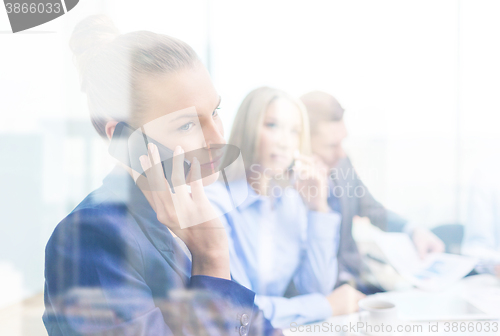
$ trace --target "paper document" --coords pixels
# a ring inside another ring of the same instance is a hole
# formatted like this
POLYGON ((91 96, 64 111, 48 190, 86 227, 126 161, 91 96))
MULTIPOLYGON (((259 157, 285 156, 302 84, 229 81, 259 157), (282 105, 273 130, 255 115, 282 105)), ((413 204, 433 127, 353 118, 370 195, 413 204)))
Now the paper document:
POLYGON ((391 233, 379 232, 375 237, 375 241, 385 255, 389 262, 401 275, 415 286, 424 290, 435 291, 443 289, 449 286, 462 278, 466 275, 474 268, 478 261, 476 258, 444 253, 439 253, 429 254, 423 261, 419 256, 413 243, 408 235, 403 233, 391 233))

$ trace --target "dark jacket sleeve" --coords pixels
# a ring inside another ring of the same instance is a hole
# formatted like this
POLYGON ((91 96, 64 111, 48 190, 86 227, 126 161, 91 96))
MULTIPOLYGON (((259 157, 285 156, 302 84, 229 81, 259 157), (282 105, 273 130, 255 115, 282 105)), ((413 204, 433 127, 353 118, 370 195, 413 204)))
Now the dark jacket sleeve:
POLYGON ((57 227, 46 248, 45 284, 45 301, 46 309, 43 319, 50 336, 57 335, 155 335, 269 335, 280 332, 272 328, 267 320, 263 319, 254 305, 254 293, 232 281, 204 276, 192 276, 186 284, 181 277, 173 278, 167 293, 161 297, 153 297, 151 289, 144 278, 144 257, 136 240, 116 223, 116 216, 93 215, 92 210, 83 210, 74 213, 57 227))

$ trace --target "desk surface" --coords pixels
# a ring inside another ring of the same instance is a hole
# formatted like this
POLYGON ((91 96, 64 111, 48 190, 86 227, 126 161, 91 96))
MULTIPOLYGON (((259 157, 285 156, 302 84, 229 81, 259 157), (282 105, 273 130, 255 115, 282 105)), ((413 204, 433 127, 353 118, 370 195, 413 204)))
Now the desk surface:
MULTIPOLYGON (((41 294, 24 302, 0 311, 0 335, 27 335, 34 336, 47 334, 41 321, 41 316, 43 312, 43 295, 41 294)), ((500 281, 493 276, 479 275, 464 279, 446 292, 438 295, 454 295, 468 298, 481 309, 492 311, 500 316, 500 281), (487 288, 495 288, 499 291, 491 294, 487 288)), ((494 329, 491 321, 457 321, 457 332, 453 332, 453 325, 446 326, 446 320, 438 323, 436 333, 436 322, 410 323, 396 323, 407 328, 414 329, 414 331, 395 332, 391 335, 439 336, 444 335, 456 336, 461 335, 489 335, 496 336, 500 335, 500 330, 496 332, 490 331, 486 332, 486 323, 490 322, 490 329, 494 329), (473 332, 466 331, 460 332, 460 327, 473 328, 473 332), (483 330, 481 332, 477 331, 481 326, 483 330), (432 326, 432 331, 428 330, 432 326), (448 326, 450 331, 446 331, 448 326)), ((295 330, 289 329, 284 331, 285 335, 291 336, 308 335, 306 336, 323 335, 365 336, 360 332, 356 332, 355 327, 360 320, 360 314, 333 317, 323 322, 302 326, 296 326, 295 330), (336 332, 335 328, 346 329, 336 332)), ((402 296, 412 292, 417 293, 421 291, 415 289, 405 291, 384 293, 378 295, 387 297, 402 296)))
MULTIPOLYGON (((496 319, 486 320, 463 319, 455 321, 413 322, 401 320, 395 321, 391 324, 392 333, 383 333, 374 331, 371 335, 420 335, 424 336, 457 335, 500 335, 500 281, 491 275, 479 275, 463 279, 454 286, 443 292, 434 294, 445 298, 460 298, 468 301, 473 305, 491 315, 496 316, 496 319)), ((306 335, 310 336, 319 335, 366 335, 361 331, 366 324, 363 314, 355 314, 333 317, 322 322, 302 326, 294 325, 284 331, 284 335, 291 336, 306 335)), ((402 291, 377 294, 378 298, 392 299, 396 298, 403 299, 409 295, 435 295, 416 289, 402 291)), ((387 332, 387 325, 383 329, 387 332)), ((375 324, 370 327, 375 328, 375 324)), ((383 327, 378 324, 378 328, 383 327)))

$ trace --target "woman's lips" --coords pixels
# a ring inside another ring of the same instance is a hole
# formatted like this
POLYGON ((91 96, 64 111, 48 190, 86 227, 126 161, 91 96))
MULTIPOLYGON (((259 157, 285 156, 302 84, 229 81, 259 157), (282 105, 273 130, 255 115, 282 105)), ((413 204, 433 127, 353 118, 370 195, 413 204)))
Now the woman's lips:
POLYGON ((219 161, 220 163, 220 161, 222 157, 219 157, 215 158, 205 163, 201 164, 201 166, 207 166, 213 164, 217 164, 219 161))
POLYGON ((212 158, 211 161, 204 163, 200 165, 201 169, 211 169, 211 173, 215 173, 220 163, 222 156, 220 156, 216 158, 212 158))
POLYGON ((201 148, 191 151, 186 155, 186 159, 193 163, 193 158, 197 158, 200 164, 200 167, 202 171, 202 176, 207 176, 214 173, 219 170, 219 166, 221 163, 225 153, 224 149, 227 147, 220 145, 214 149, 215 145, 209 147, 201 148))

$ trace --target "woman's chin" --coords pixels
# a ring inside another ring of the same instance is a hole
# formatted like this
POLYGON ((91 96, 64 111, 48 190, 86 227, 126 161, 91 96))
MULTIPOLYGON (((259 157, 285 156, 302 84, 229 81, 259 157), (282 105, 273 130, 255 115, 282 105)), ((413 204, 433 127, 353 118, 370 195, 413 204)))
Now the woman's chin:
POLYGON ((202 180, 203 186, 207 186, 212 184, 216 182, 218 180, 219 176, 219 172, 214 172, 216 173, 203 177, 202 180))

